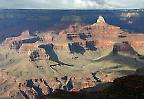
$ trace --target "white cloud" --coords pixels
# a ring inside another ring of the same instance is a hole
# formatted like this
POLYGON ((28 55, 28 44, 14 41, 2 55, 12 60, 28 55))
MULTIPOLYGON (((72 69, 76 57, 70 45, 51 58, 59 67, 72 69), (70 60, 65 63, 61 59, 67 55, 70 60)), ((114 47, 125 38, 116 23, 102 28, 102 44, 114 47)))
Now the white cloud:
POLYGON ((104 9, 111 8, 144 8, 144 0, 0 0, 0 8, 39 8, 56 9, 101 9, 106 8, 104 9))

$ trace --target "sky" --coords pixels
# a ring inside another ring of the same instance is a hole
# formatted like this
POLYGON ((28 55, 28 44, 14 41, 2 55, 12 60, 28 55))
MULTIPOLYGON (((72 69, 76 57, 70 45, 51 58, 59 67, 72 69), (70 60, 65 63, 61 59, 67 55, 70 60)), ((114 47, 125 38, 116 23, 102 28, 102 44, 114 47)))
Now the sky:
POLYGON ((125 8, 129 9, 138 8, 144 8, 144 0, 0 0, 0 8, 3 9, 121 9, 125 8))

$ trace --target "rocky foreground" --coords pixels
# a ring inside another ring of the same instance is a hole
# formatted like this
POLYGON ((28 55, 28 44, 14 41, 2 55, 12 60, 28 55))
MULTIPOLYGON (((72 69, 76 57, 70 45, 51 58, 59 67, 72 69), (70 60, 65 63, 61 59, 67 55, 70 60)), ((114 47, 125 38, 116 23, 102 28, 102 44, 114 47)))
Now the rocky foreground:
MULTIPOLYGON (((128 75, 130 76, 126 76, 116 79, 115 79, 113 83, 110 84, 112 85, 107 88, 101 91, 97 91, 93 92, 93 90, 97 89, 97 87, 92 87, 84 89, 80 90, 82 91, 76 92, 68 92, 60 90, 57 90, 53 93, 49 95, 43 96, 40 98, 49 99, 55 99, 53 98, 60 99, 68 99, 66 98, 73 99, 81 99, 79 98, 86 99, 143 99, 144 97, 143 92, 144 94, 144 83, 143 85, 144 81, 144 76, 132 75, 128 75)), ((103 84, 103 86, 105 85, 107 84, 103 84)))
POLYGON ((65 79, 67 78, 61 78, 63 79, 59 80, 56 78, 52 80, 48 83, 46 80, 42 79, 34 79, 28 80, 24 83, 21 83, 14 78, 10 78, 7 76, 4 77, 4 73, 3 76, 1 74, 1 92, 0 90, 1 96, 14 98, 19 99, 63 99, 68 99, 66 98, 73 99, 79 99, 80 97, 83 99, 130 99, 143 99, 144 97, 143 92, 144 94, 144 76, 136 75, 132 75, 121 77, 116 79, 111 83, 100 83, 96 86, 94 80, 93 82, 89 79, 86 80, 82 83, 76 80, 71 78, 68 80, 65 79), (78 89, 81 87, 83 89, 78 89), (75 87, 74 85, 75 83, 75 87))

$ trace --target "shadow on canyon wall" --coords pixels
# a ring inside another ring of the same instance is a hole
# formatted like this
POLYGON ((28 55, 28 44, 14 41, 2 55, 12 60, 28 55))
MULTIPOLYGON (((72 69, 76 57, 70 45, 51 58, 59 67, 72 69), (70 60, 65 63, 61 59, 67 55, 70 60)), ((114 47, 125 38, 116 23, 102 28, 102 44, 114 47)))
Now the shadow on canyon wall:
POLYGON ((59 59, 56 53, 53 48, 53 45, 52 44, 49 44, 45 45, 41 45, 38 47, 43 48, 44 48, 46 52, 46 54, 50 56, 50 60, 51 60, 58 63, 59 64, 51 65, 54 66, 61 65, 59 66, 64 65, 68 66, 72 66, 74 65, 67 64, 59 60, 59 59))
POLYGON ((70 52, 73 53, 82 54, 83 55, 86 51, 87 50, 96 51, 97 49, 95 46, 93 41, 90 41, 86 43, 86 46, 81 45, 79 44, 81 43, 77 42, 70 44, 69 45, 70 52))
POLYGON ((37 37, 36 38, 26 39, 27 40, 22 40, 23 43, 35 43, 36 42, 41 38, 37 37))
POLYGON ((80 44, 78 43, 74 43, 70 45, 69 46, 71 53, 84 54, 85 52, 85 51, 84 47, 80 46, 80 44))

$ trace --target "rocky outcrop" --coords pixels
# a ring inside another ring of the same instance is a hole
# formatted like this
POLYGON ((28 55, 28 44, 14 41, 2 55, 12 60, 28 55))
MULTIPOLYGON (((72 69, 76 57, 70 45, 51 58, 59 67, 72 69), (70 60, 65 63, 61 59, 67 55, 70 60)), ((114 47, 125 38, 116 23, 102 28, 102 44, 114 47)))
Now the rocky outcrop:
POLYGON ((86 79, 82 81, 77 78, 73 77, 69 77, 65 76, 60 78, 52 78, 48 80, 40 78, 38 79, 33 79, 27 80, 24 82, 20 82, 13 77, 9 77, 8 75, 4 74, 0 74, 0 79, 1 83, 0 88, 1 89, 0 94, 1 97, 7 97, 20 98, 24 98, 35 99, 39 98, 44 95, 50 94, 58 90, 71 91, 77 92, 84 88, 92 87, 95 86, 95 82, 91 81, 91 79, 90 78, 86 78, 86 79))
POLYGON ((102 85, 104 86, 108 86, 104 89, 99 91, 100 90, 95 90, 101 85, 96 85, 96 81, 95 81, 90 78, 86 78, 82 80, 79 79, 81 78, 69 77, 65 76, 60 78, 53 78, 48 80, 40 78, 38 79, 33 79, 27 80, 24 82, 19 82, 16 78, 8 76, 9 75, 4 74, 0 74, 1 79, 1 86, 0 84, 1 92, 0 90, 1 97, 5 97, 22 98, 26 98, 33 99, 42 98, 42 96, 46 96, 57 97, 66 97, 71 96, 72 99, 74 99, 80 95, 81 97, 85 96, 84 99, 88 99, 88 95, 90 98, 91 96, 94 97, 90 99, 92 99, 98 97, 98 98, 103 97, 104 99, 107 97, 109 97, 109 99, 115 99, 118 97, 127 97, 131 96, 131 98, 133 94, 138 95, 142 95, 140 94, 144 92, 143 88, 144 88, 143 84, 144 82, 144 76, 136 75, 132 75, 121 77, 116 79, 110 84, 106 83, 102 85), (59 92, 59 96, 58 94, 57 92, 59 92))
POLYGON ((69 50, 68 44, 68 40, 67 35, 66 33, 62 31, 62 32, 59 33, 59 35, 57 35, 54 39, 53 45, 54 49, 59 50, 67 50, 65 51, 69 50))
POLYGON ((22 32, 20 36, 18 37, 21 38, 23 40, 29 38, 30 37, 30 33, 27 29, 27 31, 22 32))
POLYGON ((93 39, 97 40, 98 39, 111 39, 109 40, 113 39, 117 39, 119 34, 121 33, 121 31, 120 27, 114 26, 107 24, 102 16, 100 16, 97 21, 97 23, 94 23, 94 24, 90 26, 91 32, 92 30, 92 35, 93 39))
POLYGON ((130 44, 136 52, 140 55, 144 55, 144 41, 132 41, 128 43, 130 43, 130 44))
POLYGON ((34 43, 25 43, 24 45, 23 43, 19 50, 20 53, 25 53, 29 55, 30 55, 30 53, 36 49, 37 47, 38 49, 38 45, 34 43))
POLYGON ((46 43, 52 43, 54 39, 54 36, 51 35, 51 33, 47 33, 47 34, 40 35, 41 42, 42 41, 46 43))
POLYGON ((4 42, 3 41, 3 45, 5 45, 9 47, 11 49, 18 49, 22 46, 23 42, 23 40, 30 38, 30 34, 29 31, 24 31, 26 32, 22 32, 20 36, 14 37, 10 37, 6 38, 4 42))
POLYGON ((105 19, 101 16, 99 16, 97 22, 98 23, 103 24, 101 23, 105 23, 105 19))
POLYGON ((49 57, 46 53, 46 51, 42 48, 38 48, 36 49, 30 53, 29 58, 30 56, 30 61, 41 60, 45 60, 45 61, 49 59, 49 57))
POLYGON ((33 43, 34 44, 29 43, 25 44, 27 43, 23 44, 22 45, 19 50, 19 53, 23 55, 27 55, 27 56, 29 59, 29 61, 37 61, 35 60, 43 61, 45 63, 47 59, 48 61, 49 57, 46 52, 45 49, 41 48, 39 48, 37 44, 33 43))
POLYGON ((20 48, 22 44, 22 40, 20 38, 16 37, 8 37, 10 38, 6 38, 6 39, 3 43, 3 45, 5 45, 9 47, 11 49, 19 49, 20 48))
POLYGON ((60 90, 58 90, 53 93, 49 95, 45 96, 46 99, 46 97, 48 98, 52 97, 55 98, 59 98, 59 97, 63 99, 69 98, 72 99, 79 99, 80 96, 83 99, 130 99, 128 98, 132 99, 141 98, 139 99, 143 98, 142 99, 144 98, 143 94, 144 90, 143 91, 144 85, 143 87, 144 76, 132 75, 128 75, 130 76, 127 76, 115 79, 113 83, 110 84, 106 83, 108 84, 103 84, 103 86, 108 85, 110 86, 108 87, 107 88, 100 91, 96 91, 94 90, 98 87, 97 86, 84 89, 78 92, 67 92, 60 90))

